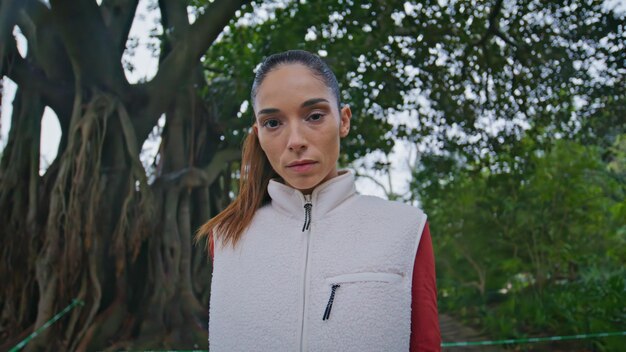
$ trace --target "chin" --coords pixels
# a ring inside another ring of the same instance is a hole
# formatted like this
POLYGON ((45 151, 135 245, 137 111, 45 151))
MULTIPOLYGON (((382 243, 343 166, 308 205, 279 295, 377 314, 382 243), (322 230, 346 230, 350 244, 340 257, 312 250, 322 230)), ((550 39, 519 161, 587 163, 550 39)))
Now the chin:
POLYGON ((287 179, 283 178, 287 184, 296 189, 302 191, 312 190, 313 189, 322 182, 323 178, 314 177, 316 178, 310 177, 312 178, 298 179, 287 179))

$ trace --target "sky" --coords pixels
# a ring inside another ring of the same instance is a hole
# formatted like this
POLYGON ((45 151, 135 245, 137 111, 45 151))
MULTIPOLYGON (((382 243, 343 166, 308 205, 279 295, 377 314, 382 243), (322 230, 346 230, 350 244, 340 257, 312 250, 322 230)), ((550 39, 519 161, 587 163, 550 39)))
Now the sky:
MULTIPOLYGON (((409 143, 397 142, 388 160, 392 166, 389 175, 385 175, 372 173, 370 166, 375 160, 379 160, 385 156, 379 155, 373 155, 361 161, 355 168, 359 173, 366 173, 373 177, 376 181, 363 177, 358 179, 357 184, 358 192, 385 197, 385 193, 392 191, 397 194, 402 194, 408 190, 408 183, 410 179, 410 172, 416 161, 416 146, 409 143)), ((150 44, 156 44, 156 40, 150 38, 150 33, 158 19, 158 11, 148 11, 150 0, 140 0, 137 15, 132 26, 130 36, 138 38, 138 45, 133 51, 133 56, 125 54, 123 61, 131 62, 134 68, 132 72, 126 70, 126 74, 130 83, 134 83, 140 80, 148 80, 153 77, 157 69, 157 60, 149 48, 150 44)), ((41 174, 56 157, 61 131, 56 116, 52 110, 46 107, 42 120, 41 149, 41 174)), ((5 147, 8 137, 12 107, 11 103, 15 94, 16 85, 5 76, 3 80, 4 89, 2 99, 0 130, 0 151, 5 147)), ((626 0, 604 0, 604 8, 622 15, 626 14, 626 0)), ((412 119, 408 114, 400 114, 391 117, 391 123, 405 123, 410 126, 412 119)), ((144 158, 148 158, 155 153, 158 148, 158 141, 144 145, 144 158)), ((26 55, 26 40, 17 29, 14 33, 18 39, 18 47, 22 55, 26 55)))

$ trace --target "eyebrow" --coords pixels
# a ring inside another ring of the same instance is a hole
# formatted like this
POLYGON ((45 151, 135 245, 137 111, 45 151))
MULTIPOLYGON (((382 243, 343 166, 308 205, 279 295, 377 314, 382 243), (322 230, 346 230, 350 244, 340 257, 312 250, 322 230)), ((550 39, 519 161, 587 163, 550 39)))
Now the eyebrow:
POLYGON ((310 99, 301 104, 301 108, 308 107, 323 102, 329 103, 330 102, 326 99, 322 98, 312 98, 314 99, 310 99))
MULTIPOLYGON (((301 108, 309 107, 323 102, 328 103, 330 102, 327 99, 323 98, 313 98, 306 101, 301 104, 301 108)), ((261 110, 256 114, 258 115, 271 114, 280 112, 280 110, 276 108, 267 108, 261 110)))

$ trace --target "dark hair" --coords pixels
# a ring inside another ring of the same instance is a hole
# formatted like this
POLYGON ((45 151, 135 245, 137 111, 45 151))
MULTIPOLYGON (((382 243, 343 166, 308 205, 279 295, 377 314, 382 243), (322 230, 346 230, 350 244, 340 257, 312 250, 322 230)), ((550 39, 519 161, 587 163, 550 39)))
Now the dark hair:
MULTIPOLYGON (((250 132, 246 138, 243 146, 240 176, 240 185, 238 197, 225 209, 216 216, 201 226, 196 235, 196 240, 207 238, 208 245, 212 243, 211 234, 215 232, 216 238, 220 240, 221 244, 230 244, 234 247, 240 239, 245 230, 251 222, 255 213, 261 206, 269 201, 267 187, 271 179, 278 176, 271 166, 268 159, 261 147, 256 133, 250 132)), ((252 105, 259 87, 268 73, 283 64, 301 64, 310 69, 312 73, 323 81, 336 98, 339 109, 339 89, 337 79, 327 64, 317 55, 302 50, 292 50, 269 56, 262 62, 257 71, 254 79, 251 93, 252 105)))
POLYGON ((257 94, 259 87, 269 72, 281 65, 288 64, 300 64, 310 69, 314 75, 321 79, 332 92, 336 99, 339 111, 340 109, 340 98, 339 85, 336 76, 330 68, 318 55, 302 50, 290 50, 283 52, 274 54, 269 56, 261 63, 256 72, 251 91, 251 103, 254 105, 255 98, 257 94))

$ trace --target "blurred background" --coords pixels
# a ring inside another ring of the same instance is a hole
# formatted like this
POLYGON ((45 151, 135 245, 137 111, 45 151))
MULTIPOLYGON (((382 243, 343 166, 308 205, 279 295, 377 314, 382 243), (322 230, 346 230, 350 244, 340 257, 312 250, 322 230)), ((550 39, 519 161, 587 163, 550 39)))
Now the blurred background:
MULTIPOLYGON (((349 137, 343 140, 340 166, 358 173, 358 191, 420 206, 428 214, 435 252, 443 341, 515 339, 624 331, 626 326, 626 80, 626 1, 610 0, 366 1, 104 0, 79 2, 63 0, 0 0, 0 63, 2 103, 0 123, 0 350, 8 350, 27 338, 25 350, 206 349, 211 267, 203 243, 193 243, 195 229, 226 206, 237 195, 241 142, 254 119, 248 96, 256 65, 269 54, 290 49, 305 49, 321 55, 333 68, 341 84, 343 103, 351 105, 354 116, 349 137), (71 304, 53 324, 45 324, 71 304)), ((625 336, 592 337, 556 342, 502 344, 493 348, 516 350, 618 351, 626 342, 625 336)))

